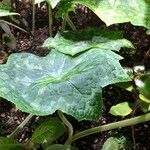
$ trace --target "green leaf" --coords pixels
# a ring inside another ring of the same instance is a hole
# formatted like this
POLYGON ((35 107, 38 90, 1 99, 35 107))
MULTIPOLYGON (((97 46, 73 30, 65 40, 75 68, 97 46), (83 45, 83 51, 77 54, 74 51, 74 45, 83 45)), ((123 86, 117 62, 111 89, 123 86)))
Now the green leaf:
POLYGON ((39 126, 34 132, 31 139, 32 142, 40 144, 47 143, 47 142, 50 143, 52 142, 64 134, 64 127, 62 123, 58 118, 53 118, 55 119, 52 119, 48 121, 46 121, 39 126))
POLYGON ((20 15, 17 13, 7 11, 9 10, 0 9, 0 17, 9 16, 16 15, 20 15))
POLYGON ((102 150, 130 150, 131 149, 131 145, 129 141, 128 141, 126 137, 122 136, 118 137, 111 137, 106 140, 102 148, 102 150))
POLYGON ((150 99, 148 99, 148 98, 141 94, 139 94, 140 101, 141 99, 143 102, 150 103, 150 99))
POLYGON ((101 20, 105 22, 107 26, 111 25, 112 24, 119 23, 130 22, 134 25, 143 26, 147 28, 150 28, 150 0, 110 0, 72 0, 72 3, 79 3, 84 5, 90 8, 101 20))
POLYGON ((53 38, 49 38, 44 42, 43 47, 54 48, 58 50, 63 53, 68 54, 73 56, 77 54, 88 50, 94 48, 98 48, 101 50, 110 50, 119 51, 121 47, 124 47, 133 48, 133 45, 128 40, 124 39, 122 39, 122 32, 111 31, 107 31, 96 29, 87 29, 89 30, 84 30, 68 32, 64 32, 61 36, 59 33, 53 38), (94 35, 96 36, 93 36, 94 35))
POLYGON ((25 149, 22 144, 21 144, 14 140, 8 138, 2 137, 0 137, 0 150, 25 150, 25 149))
MULTIPOLYGON (((140 109, 145 113, 149 112, 150 110, 150 103, 148 103, 142 100, 140 103, 140 109)), ((149 99, 149 101, 150 101, 150 100, 149 99)))
POLYGON ((14 34, 10 34, 4 33, 2 36, 3 41, 5 44, 7 46, 12 49, 15 49, 16 47, 16 38, 12 35, 14 34))
POLYGON ((65 19, 66 17, 69 13, 70 12, 75 12, 75 4, 73 4, 71 0, 61 0, 59 4, 58 10, 57 10, 56 14, 56 18, 60 18, 58 17, 65 19))
POLYGON ((122 102, 124 103, 120 103, 114 106, 112 106, 109 113, 110 113, 115 116, 125 116, 129 115, 132 111, 132 110, 129 106, 128 102, 122 102))
POLYGON ((66 145, 57 144, 49 146, 46 150, 79 150, 77 148, 73 147, 69 147, 66 145))
POLYGON ((110 138, 106 140, 102 148, 102 150, 119 150, 119 145, 117 141, 114 137, 110 137, 110 138))
POLYGON ((45 0, 35 0, 34 4, 36 4, 40 3, 44 1, 47 1, 45 0))
POLYGON ((46 57, 41 58, 32 54, 24 53, 12 54, 9 58, 7 64, 3 65, 0 65, 0 96, 12 102, 17 105, 17 107, 23 111, 30 113, 34 115, 48 115, 53 113, 58 109, 74 117, 79 120, 95 120, 99 118, 102 106, 102 88, 110 84, 121 82, 129 81, 130 79, 121 66, 120 67, 119 60, 123 58, 118 55, 110 50, 108 50, 97 48, 92 49, 88 50, 75 57, 73 57, 64 54, 56 50, 52 50, 46 57))
POLYGON ((61 0, 45 0, 53 7, 51 8, 55 8, 57 5, 61 0))
POLYGON ((34 4, 40 3, 44 1, 46 1, 53 7, 51 8, 55 8, 60 1, 61 0, 35 0, 35 3, 34 4))
MULTIPOLYGON (((135 79, 135 82, 141 95, 141 97, 145 97, 145 101, 146 99, 150 99, 150 74, 146 74, 144 75, 139 77, 135 79)), ((140 98, 143 99, 144 101, 144 98, 140 98)))

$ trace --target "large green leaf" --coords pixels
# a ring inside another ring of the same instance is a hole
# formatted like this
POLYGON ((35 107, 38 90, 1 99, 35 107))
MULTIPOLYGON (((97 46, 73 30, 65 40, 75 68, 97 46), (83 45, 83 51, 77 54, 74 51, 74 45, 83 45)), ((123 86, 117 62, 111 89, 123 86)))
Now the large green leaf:
POLYGON ((0 9, 0 17, 8 16, 15 15, 20 15, 17 13, 7 11, 9 10, 0 9))
POLYGON ((54 118, 54 119, 49 120, 42 123, 35 131, 32 136, 31 141, 35 143, 43 144, 44 143, 48 143, 46 142, 50 143, 57 139, 58 138, 62 135, 63 135, 64 131, 64 127, 62 123, 58 118, 54 118))
POLYGON ((120 65, 119 60, 123 58, 121 57, 110 50, 107 50, 99 48, 93 48, 82 53, 73 57, 64 54, 56 50, 52 50, 46 57, 39 57, 32 54, 24 53, 16 54, 12 54, 9 58, 7 64, 0 66, 0 96, 16 104, 19 109, 26 112, 36 115, 46 115, 54 113, 58 109, 66 113, 75 117, 76 119, 81 120, 85 119, 89 120, 93 120, 98 119, 101 111, 102 103, 102 88, 110 84, 120 82, 124 82, 130 80, 125 72, 120 65))
POLYGON ((124 47, 133 48, 133 45, 127 40, 122 38, 122 32, 112 31, 105 31, 97 29, 87 29, 89 30, 85 30, 65 32, 60 35, 59 33, 53 38, 49 38, 44 42, 43 47, 54 48, 58 50, 63 53, 68 54, 73 56, 79 53, 93 48, 97 48, 106 50, 110 50, 119 51, 121 47, 124 47))
MULTIPOLYGON (((107 24, 107 26, 111 25, 112 24, 119 23, 130 22, 134 25, 143 26, 147 28, 150 28, 150 0, 71 0, 69 1, 72 5, 78 3, 79 3, 84 5, 88 7, 103 21, 107 24)), ((64 10, 68 10, 67 6, 69 6, 68 4, 64 10)))
POLYGON ((25 150, 25 149, 22 144, 21 144, 14 140, 8 138, 2 137, 0 137, 0 150, 25 150))

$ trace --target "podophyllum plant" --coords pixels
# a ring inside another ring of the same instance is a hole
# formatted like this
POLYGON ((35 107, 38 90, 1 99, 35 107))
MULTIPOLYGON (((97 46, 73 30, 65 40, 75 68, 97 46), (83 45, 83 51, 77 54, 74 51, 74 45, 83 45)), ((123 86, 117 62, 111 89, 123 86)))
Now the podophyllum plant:
MULTIPOLYGON (((51 145, 52 141, 61 136, 64 132, 64 128, 61 122, 56 118, 51 122, 47 122, 43 124, 36 130, 26 148, 31 149, 36 148, 36 144, 42 144, 44 149, 48 150, 55 149, 73 149, 70 144, 74 141, 80 138, 96 133, 113 129, 138 124, 150 120, 150 113, 144 114, 144 115, 124 120, 85 130, 74 135, 72 126, 65 117, 63 113, 65 113, 74 117, 78 120, 96 120, 101 117, 100 113, 103 106, 102 95, 102 90, 105 86, 116 83, 130 81, 131 79, 120 65, 119 61, 123 58, 114 52, 119 51, 121 47, 133 48, 133 45, 127 40, 123 38, 123 33, 119 31, 114 31, 95 29, 90 28, 77 31, 66 31, 58 33, 54 38, 50 37, 44 42, 43 47, 47 47, 52 51, 45 57, 39 57, 32 54, 26 53, 12 54, 9 58, 7 63, 0 66, 0 96, 14 103, 21 110, 30 114, 27 118, 9 137, 13 137, 20 127, 21 129, 31 117, 31 115, 36 115, 40 116, 52 114, 57 111, 59 116, 64 124, 68 127, 69 135, 65 145, 51 145), (57 127, 61 130, 58 135, 57 127)), ((108 25, 116 23, 130 22, 134 25, 144 26, 149 29, 150 27, 150 0, 142 0, 138 1, 134 0, 83 0, 59 0, 55 5, 58 3, 58 8, 57 17, 63 17, 63 23, 67 20, 71 27, 75 30, 75 27, 69 17, 68 13, 73 9, 74 5, 79 3, 88 7, 108 25)), ((126 102, 117 106, 117 110, 124 106, 131 112, 126 102)), ((10 143, 15 142, 5 138, 1 138, 0 141, 10 143)), ((50 0, 50 4, 54 4, 54 0, 50 0)), ((149 91, 149 79, 148 81, 148 93, 149 91)), ((4 148, 3 143, 1 147, 4 148)), ((141 90, 143 95, 143 90, 141 90)))

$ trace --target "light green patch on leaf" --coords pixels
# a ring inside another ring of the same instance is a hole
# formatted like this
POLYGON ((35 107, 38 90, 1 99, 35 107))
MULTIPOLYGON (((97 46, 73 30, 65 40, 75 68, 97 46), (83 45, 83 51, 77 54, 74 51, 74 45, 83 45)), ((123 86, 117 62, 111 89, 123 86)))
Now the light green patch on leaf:
POLYGON ((50 143, 52 142, 64 134, 64 127, 61 121, 57 118, 53 118, 53 119, 43 122, 35 131, 32 136, 31 141, 35 143, 41 144, 46 143, 50 143))
POLYGON ((122 117, 129 115, 132 111, 132 110, 129 106, 128 102, 122 102, 124 103, 120 103, 114 106, 112 106, 109 112, 110 113, 115 116, 124 116, 122 117))
POLYGON ((71 146, 58 144, 53 144, 55 145, 52 145, 45 149, 48 150, 79 150, 76 148, 71 146))
POLYGON ((93 48, 97 48, 100 50, 108 50, 119 51, 121 47, 124 47, 133 48, 133 47, 132 43, 127 40, 122 38, 122 32, 112 31, 107 31, 96 29, 89 29, 87 30, 82 30, 78 31, 66 32, 62 33, 62 35, 61 36, 59 32, 54 38, 49 38, 44 42, 43 47, 54 48, 61 52, 65 54, 69 54, 69 55, 73 56, 77 54, 88 50, 93 48))
POLYGON ((9 10, 0 9, 0 17, 10 16, 15 15, 20 15, 17 13, 7 11, 9 10))
POLYGON ((25 147, 24 149, 23 145, 12 139, 7 138, 3 137, 0 137, 0 150, 25 150, 25 147))

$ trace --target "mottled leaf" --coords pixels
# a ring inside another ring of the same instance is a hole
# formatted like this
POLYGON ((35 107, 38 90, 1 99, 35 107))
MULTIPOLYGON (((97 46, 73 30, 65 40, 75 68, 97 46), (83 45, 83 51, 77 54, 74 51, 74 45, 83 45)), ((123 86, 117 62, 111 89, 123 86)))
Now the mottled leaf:
POLYGON ((111 51, 102 50, 96 49, 92 49, 73 58, 67 55, 62 54, 56 50, 51 51, 47 56, 42 58, 28 53, 24 53, 12 54, 9 58, 7 64, 3 65, 0 65, 0 96, 12 102, 17 105, 17 107, 23 111, 30 113, 34 115, 48 115, 53 113, 58 109, 68 114, 73 116, 79 120, 87 119, 88 120, 94 120, 99 118, 100 110, 101 112, 102 103, 101 94, 102 88, 110 84, 120 82, 124 82, 130 80, 125 72, 119 64, 120 56, 111 51))
POLYGON ((105 31, 97 29, 87 29, 89 30, 85 30, 65 32, 60 35, 59 33, 53 38, 49 38, 44 42, 43 47, 54 48, 58 50, 63 53, 68 54, 73 56, 81 52, 94 48, 98 48, 104 50, 110 50, 119 51, 121 47, 124 47, 133 48, 133 45, 127 40, 122 38, 122 32, 112 31, 105 31))
POLYGON ((129 106, 128 102, 122 102, 124 103, 120 103, 114 106, 112 106, 109 112, 110 113, 115 116, 125 116, 129 115, 132 111, 132 110, 129 106))
POLYGON ((24 149, 23 145, 12 139, 7 138, 3 137, 0 137, 0 150, 25 150, 25 147, 24 149))
POLYGON ((64 127, 62 123, 58 118, 55 118, 44 122, 41 124, 40 125, 34 132, 31 139, 32 142, 41 144, 49 142, 47 143, 50 143, 52 142, 61 136, 62 134, 63 136, 64 131, 64 127))

